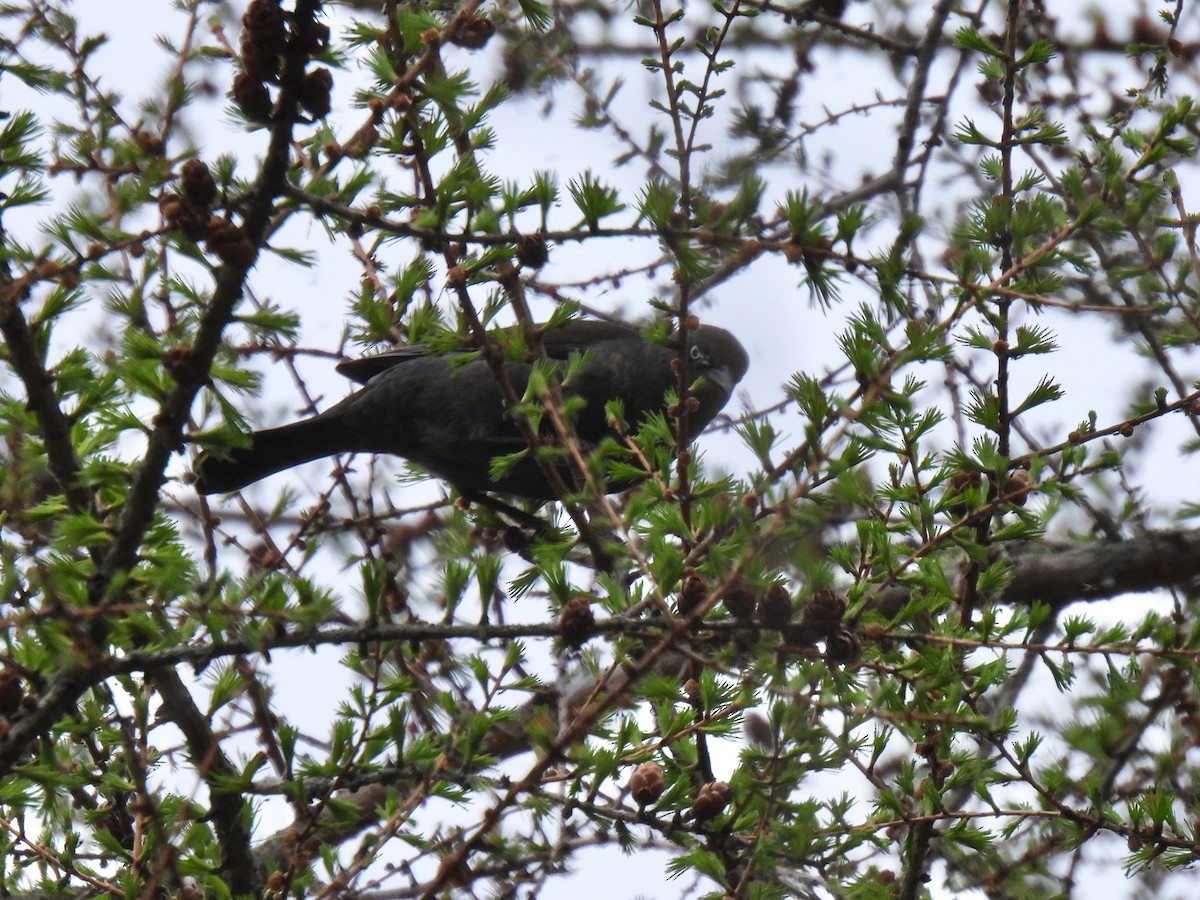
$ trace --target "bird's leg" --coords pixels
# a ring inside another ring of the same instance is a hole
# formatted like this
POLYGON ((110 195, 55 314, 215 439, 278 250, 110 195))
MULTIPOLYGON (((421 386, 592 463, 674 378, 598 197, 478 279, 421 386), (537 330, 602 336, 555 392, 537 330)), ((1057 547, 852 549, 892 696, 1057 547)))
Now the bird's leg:
MULTIPOLYGON (((502 516, 509 518, 513 523, 505 533, 504 541, 509 550, 516 553, 531 563, 539 561, 531 552, 534 544, 540 542, 554 542, 563 540, 563 532, 544 520, 485 493, 459 489, 461 497, 470 503, 476 503, 502 516)), ((602 571, 610 571, 613 560, 606 554, 593 552, 593 566, 602 571)))
POLYGON ((513 506, 486 493, 470 490, 459 489, 463 499, 470 503, 478 504, 508 518, 519 526, 533 531, 536 537, 549 536, 552 527, 540 518, 513 506))
MULTIPOLYGON (((506 534, 505 542, 509 549, 531 562, 537 561, 529 554, 529 548, 532 543, 538 541, 554 541, 559 537, 554 527, 540 518, 513 506, 488 494, 459 488, 461 497, 469 503, 476 503, 498 514, 506 516, 516 524, 511 530, 516 534, 506 534), (528 529, 529 533, 525 533, 522 529, 528 529)), ((611 571, 613 562, 610 556, 602 551, 593 551, 593 565, 600 571, 611 571)))

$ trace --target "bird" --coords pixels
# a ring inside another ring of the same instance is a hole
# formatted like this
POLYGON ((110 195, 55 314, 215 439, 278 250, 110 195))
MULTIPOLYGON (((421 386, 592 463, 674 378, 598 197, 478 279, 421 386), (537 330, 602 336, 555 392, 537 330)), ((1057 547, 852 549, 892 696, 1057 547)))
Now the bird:
MULTIPOLYGON (((376 355, 341 361, 336 370, 364 386, 328 409, 307 419, 250 434, 249 446, 207 451, 195 461, 195 488, 202 495, 233 492, 277 472, 329 455, 365 452, 399 455, 446 481, 466 497, 495 493, 542 501, 560 499, 533 454, 526 454, 502 471, 495 471, 492 460, 527 449, 527 443, 512 415, 491 365, 480 355, 465 355, 471 348, 435 352, 425 345, 415 344, 376 355)), ((609 400, 622 402, 625 422, 634 429, 653 413, 667 413, 668 395, 678 387, 677 362, 684 351, 692 401, 686 405, 684 435, 689 444, 725 405, 750 365, 746 350, 728 330, 702 324, 686 331, 686 350, 680 350, 678 336, 664 344, 651 341, 636 326, 622 322, 578 319, 550 327, 538 326, 541 346, 556 369, 565 375, 572 354, 585 354, 562 385, 575 433, 586 451, 596 448, 605 437, 616 436, 605 408, 609 400)), ((529 360, 507 359, 501 365, 517 397, 524 396, 534 364, 529 360)), ((554 461, 568 488, 579 488, 568 463, 554 461)), ((625 489, 627 481, 606 481, 606 492, 625 489)))

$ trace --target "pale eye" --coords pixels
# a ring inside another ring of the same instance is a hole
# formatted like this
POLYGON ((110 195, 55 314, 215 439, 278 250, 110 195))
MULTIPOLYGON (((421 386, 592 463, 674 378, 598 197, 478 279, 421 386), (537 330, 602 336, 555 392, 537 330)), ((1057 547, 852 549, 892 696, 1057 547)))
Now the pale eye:
POLYGON ((698 362, 704 360, 704 354, 702 350, 699 346, 693 345, 690 349, 690 356, 692 360, 698 362))

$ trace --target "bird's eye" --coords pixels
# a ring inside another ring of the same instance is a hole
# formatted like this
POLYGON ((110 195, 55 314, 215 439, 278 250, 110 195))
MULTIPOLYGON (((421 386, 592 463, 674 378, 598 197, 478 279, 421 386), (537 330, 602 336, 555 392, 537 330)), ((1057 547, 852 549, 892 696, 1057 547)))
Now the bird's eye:
POLYGON ((699 362, 704 360, 705 358, 703 350, 698 345, 692 345, 690 348, 690 356, 693 361, 699 362))

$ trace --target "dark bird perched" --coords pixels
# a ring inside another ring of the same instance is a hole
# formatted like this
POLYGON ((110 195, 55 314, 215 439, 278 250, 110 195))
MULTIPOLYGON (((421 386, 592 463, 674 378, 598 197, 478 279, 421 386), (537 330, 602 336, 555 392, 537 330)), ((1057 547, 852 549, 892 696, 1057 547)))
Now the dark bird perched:
MULTIPOLYGON (((482 357, 463 363, 459 351, 432 353, 427 347, 416 345, 362 359, 341 362, 337 370, 365 386, 318 416, 276 428, 253 433, 250 446, 202 456, 197 465, 196 489, 202 494, 234 491, 275 472, 328 455, 359 452, 389 453, 404 457, 446 480, 470 497, 491 491, 548 501, 556 496, 537 461, 527 454, 495 481, 489 475, 492 459, 526 449, 526 441, 508 411, 493 370, 482 357)), ((623 402, 625 421, 635 428, 649 413, 666 411, 666 394, 678 386, 673 364, 679 349, 649 342, 634 326, 597 321, 573 321, 540 333, 545 353, 565 373, 570 354, 589 352, 586 363, 572 374, 563 392, 586 401, 572 422, 586 452, 612 433, 606 419, 605 404, 613 399, 623 402)), ((699 404, 687 412, 686 435, 690 442, 719 412, 748 368, 748 355, 733 335, 717 327, 701 326, 687 332, 688 377, 700 381, 691 394, 699 404)), ((532 369, 531 362, 508 360, 502 366, 517 396, 523 395, 532 369)), ((575 483, 565 462, 560 467, 568 487, 575 483)), ((610 492, 626 486, 609 484, 610 492)))

